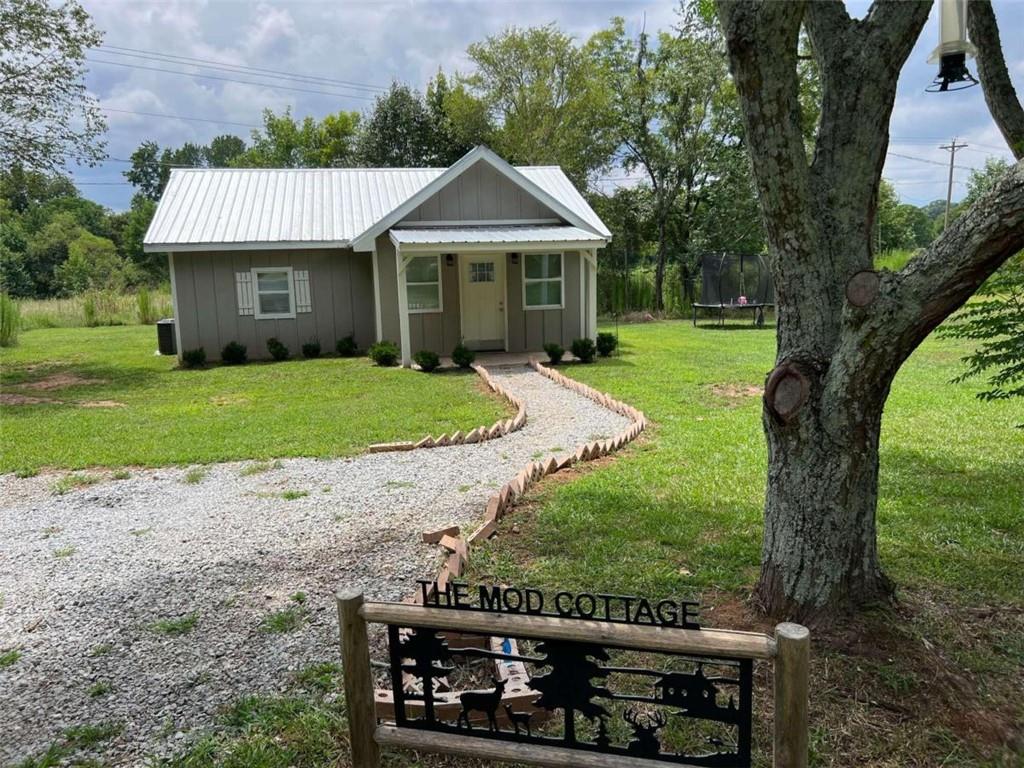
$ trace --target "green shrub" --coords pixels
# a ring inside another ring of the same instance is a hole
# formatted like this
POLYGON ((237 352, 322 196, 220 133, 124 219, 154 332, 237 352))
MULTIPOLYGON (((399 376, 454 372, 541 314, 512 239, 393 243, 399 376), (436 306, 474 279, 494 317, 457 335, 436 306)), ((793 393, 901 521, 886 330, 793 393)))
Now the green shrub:
POLYGON ((275 337, 272 337, 267 340, 267 348, 272 358, 276 361, 283 361, 288 359, 290 354, 287 346, 275 337))
POLYGON ((185 368, 198 368, 204 366, 206 362, 206 353, 203 347, 192 349, 182 351, 182 363, 185 368))
POLYGON ((143 325, 152 325, 158 320, 156 307, 149 291, 146 287, 141 287, 136 297, 139 323, 143 325))
POLYGON ((339 355, 343 357, 353 357, 358 355, 358 347, 353 335, 349 335, 336 341, 336 350, 339 355))
POLYGON ((0 293, 0 346, 7 347, 16 346, 20 327, 20 309, 18 303, 5 293, 0 293))
POLYGON ((95 294, 91 293, 84 296, 83 301, 83 313, 86 327, 94 327, 98 324, 95 294))
POLYGON ((556 342, 545 343, 543 348, 547 355, 551 364, 557 364, 561 362, 565 352, 564 348, 556 342))
POLYGON ((601 357, 607 357, 618 347, 618 338, 614 333, 606 332, 602 332, 597 334, 596 348, 601 357))
POLYGON ((321 346, 318 340, 313 339, 303 344, 301 348, 303 356, 308 359, 312 359, 320 357, 321 353, 321 346))
POLYGON ((589 338, 578 338, 573 341, 571 347, 573 355, 583 363, 589 363, 593 362, 596 352, 596 346, 593 340, 589 338))
POLYGON ((461 368, 466 369, 470 367, 475 360, 475 352, 461 343, 454 348, 451 356, 454 364, 461 368))
POLYGON ((400 354, 399 347, 390 341, 383 340, 374 344, 369 348, 368 353, 370 357, 377 366, 388 367, 395 366, 398 362, 400 354))
POLYGON ((230 341, 223 349, 221 353, 221 358, 223 363, 229 365, 243 364, 247 362, 247 350, 246 346, 234 341, 230 341))
POLYGON ((413 359, 423 372, 429 373, 435 371, 440 365, 440 359, 437 354, 429 350, 421 350, 415 354, 413 359))

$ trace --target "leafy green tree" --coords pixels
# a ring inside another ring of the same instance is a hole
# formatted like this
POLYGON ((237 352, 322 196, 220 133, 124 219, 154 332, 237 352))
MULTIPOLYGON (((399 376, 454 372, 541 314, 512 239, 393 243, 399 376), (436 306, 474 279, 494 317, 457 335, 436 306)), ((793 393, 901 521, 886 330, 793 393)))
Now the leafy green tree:
POLYGON ((143 248, 143 239, 156 210, 156 203, 143 195, 137 194, 132 199, 130 208, 123 215, 121 228, 117 242, 120 255, 137 268, 152 284, 168 279, 168 266, 166 253, 146 253, 143 248))
POLYGON ((56 215, 37 233, 28 240, 25 255, 25 267, 34 282, 34 295, 38 297, 52 296, 57 292, 58 286, 55 276, 55 271, 68 257, 70 244, 86 231, 80 225, 72 214, 64 212, 56 215))
POLYGON ((203 150, 203 159, 205 167, 216 168, 229 167, 246 151, 246 145, 243 139, 230 134, 226 134, 215 137, 203 150))
POLYGON ((525 29, 514 27, 469 47, 468 53, 477 70, 463 80, 472 92, 487 106, 500 128, 493 137, 494 148, 510 162, 522 164, 559 164, 578 187, 584 187, 589 174, 608 166, 618 142, 612 129, 610 97, 605 79, 601 77, 597 60, 589 46, 578 47, 572 38, 551 25, 525 29))
POLYGON ((469 92, 464 83, 456 81, 452 84, 440 70, 433 80, 428 84, 425 101, 430 130, 430 145, 428 149, 428 166, 448 167, 477 145, 490 143, 495 131, 486 104, 469 92))
POLYGON ((86 50, 101 43, 102 36, 77 0, 67 0, 58 6, 43 0, 5 0, 0 5, 0 167, 23 165, 28 168, 53 171, 70 160, 91 165, 105 157, 102 137, 107 125, 95 99, 84 84, 86 50))
POLYGON ((655 42, 644 32, 634 39, 627 36, 622 18, 613 19, 611 28, 595 35, 590 44, 601 64, 601 71, 611 94, 612 117, 611 126, 624 154, 623 165, 627 171, 641 171, 652 190, 658 246, 655 274, 655 310, 663 310, 665 272, 669 257, 670 221, 676 215, 676 244, 686 252, 696 213, 704 203, 717 169, 740 130, 734 91, 729 80, 723 44, 716 26, 703 18, 692 4, 681 9, 679 34, 659 33, 655 42))
POLYGON ((60 292, 66 295, 75 295, 90 290, 123 290, 130 280, 125 261, 118 255, 115 244, 111 241, 84 231, 67 244, 68 258, 54 269, 54 281, 60 292))
POLYGON ((344 167, 353 165, 356 158, 356 145, 359 114, 355 112, 340 112, 328 115, 320 121, 308 116, 300 123, 293 118, 289 109, 279 116, 269 109, 264 111, 264 127, 262 131, 253 130, 249 149, 231 161, 231 166, 268 168, 279 167, 344 167))
POLYGON ((432 137, 434 126, 421 94, 406 85, 393 82, 387 93, 377 98, 373 109, 360 132, 357 153, 359 164, 371 167, 423 167, 433 164, 432 137))

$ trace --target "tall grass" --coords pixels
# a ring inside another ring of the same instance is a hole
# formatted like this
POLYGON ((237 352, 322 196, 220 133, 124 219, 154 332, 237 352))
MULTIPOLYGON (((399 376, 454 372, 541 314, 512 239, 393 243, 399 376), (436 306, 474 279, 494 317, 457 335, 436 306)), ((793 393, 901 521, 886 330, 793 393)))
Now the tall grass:
POLYGON ((19 304, 4 292, 0 292, 0 346, 5 347, 16 346, 20 327, 20 311, 19 304))
POLYGON ((906 264, 917 252, 909 249, 889 249, 876 254, 874 258, 874 263, 875 269, 880 270, 884 269, 892 271, 898 271, 903 268, 906 264))
MULTIPOLYGON (((21 330, 46 328, 121 325, 133 325, 142 322, 142 300, 135 294, 119 294, 111 292, 91 292, 77 296, 57 299, 24 300, 21 304, 21 330)), ((172 316, 171 297, 166 290, 148 291, 148 322, 153 323, 156 318, 172 316)))
POLYGON ((157 308, 154 304, 149 290, 143 286, 138 290, 137 297, 138 318, 139 324, 146 325, 154 324, 160 318, 157 314, 157 308))
MULTIPOLYGON (((598 311, 600 315, 619 315, 654 310, 655 302, 654 288, 655 278, 655 271, 653 266, 644 266, 631 269, 628 274, 607 270, 600 273, 597 280, 598 302, 598 311)), ((678 265, 672 264, 666 268, 663 290, 665 312, 666 316, 683 316, 689 312, 689 303, 685 298, 678 265)), ((699 276, 694 287, 699 290, 699 276)))

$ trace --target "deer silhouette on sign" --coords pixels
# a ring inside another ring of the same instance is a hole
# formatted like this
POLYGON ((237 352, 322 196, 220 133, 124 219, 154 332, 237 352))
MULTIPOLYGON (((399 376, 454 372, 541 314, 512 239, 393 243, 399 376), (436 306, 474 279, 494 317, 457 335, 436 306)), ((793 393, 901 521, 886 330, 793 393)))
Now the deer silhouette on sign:
POLYGON ((661 746, 657 732, 667 724, 667 718, 664 712, 660 711, 646 715, 643 720, 635 709, 628 709, 623 714, 623 719, 633 727, 633 739, 629 743, 627 749, 629 754, 638 756, 655 757, 660 754, 661 746))
POLYGON ((457 725, 461 726, 461 722, 465 722, 467 730, 471 730, 470 713, 474 711, 482 712, 487 715, 489 731, 499 731, 496 716, 506 683, 492 678, 496 688, 492 691, 486 692, 473 691, 462 693, 460 697, 462 708, 457 721, 457 725))
POLYGON ((532 736, 531 726, 532 712, 515 712, 510 705, 505 705, 504 708, 511 724, 513 725, 516 735, 519 735, 521 726, 524 727, 528 736, 532 736))

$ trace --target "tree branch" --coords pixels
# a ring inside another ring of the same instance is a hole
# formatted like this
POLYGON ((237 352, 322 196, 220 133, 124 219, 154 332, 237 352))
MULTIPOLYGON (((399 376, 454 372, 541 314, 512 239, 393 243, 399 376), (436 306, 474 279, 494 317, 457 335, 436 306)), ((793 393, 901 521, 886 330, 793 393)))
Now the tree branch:
MULTIPOLYGON (((931 246, 896 273, 883 272, 878 298, 864 309, 846 308, 843 320, 850 332, 843 334, 843 348, 833 359, 846 361, 845 375, 878 381, 890 380, 902 363, 935 327, 965 303, 975 292, 1006 260, 1024 248, 1024 162, 1019 162, 947 229, 931 246)), ((839 380, 844 372, 837 372, 839 380)))
MULTIPOLYGON (((796 68, 799 31, 805 8, 804 2, 759 3, 752 0, 718 0, 718 10, 727 43, 731 70, 741 102, 753 169, 771 244, 789 243, 785 257, 809 258, 815 240, 809 207, 808 166, 802 137, 796 68)), ((777 263, 782 254, 775 253, 777 263)))
POLYGON ((968 30, 970 39, 977 49, 977 61, 979 76, 989 110, 1017 160, 1024 159, 1024 110, 1012 84, 1002 50, 998 28, 991 2, 987 0, 971 0, 968 5, 968 30))

